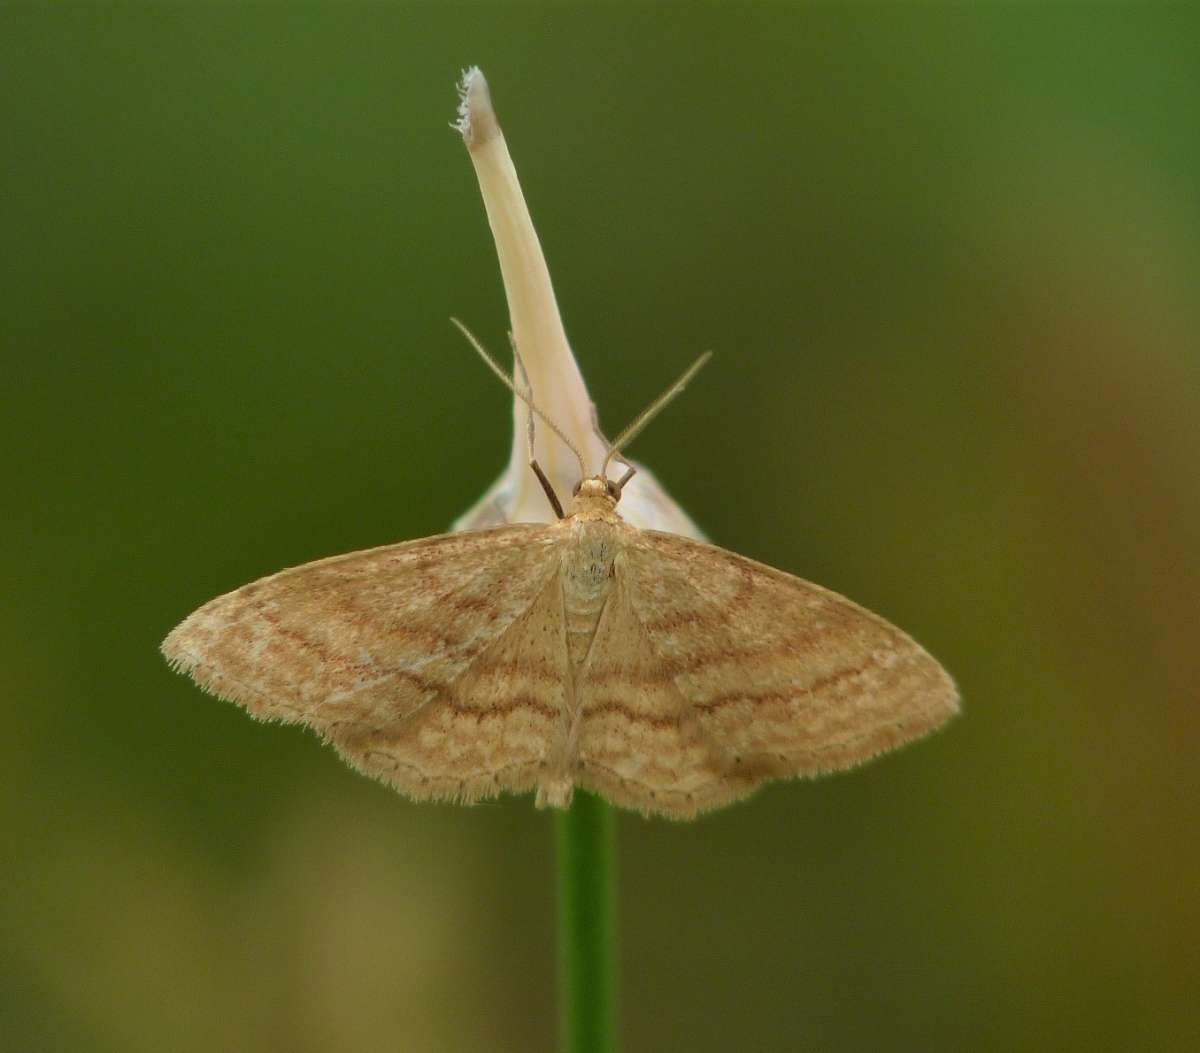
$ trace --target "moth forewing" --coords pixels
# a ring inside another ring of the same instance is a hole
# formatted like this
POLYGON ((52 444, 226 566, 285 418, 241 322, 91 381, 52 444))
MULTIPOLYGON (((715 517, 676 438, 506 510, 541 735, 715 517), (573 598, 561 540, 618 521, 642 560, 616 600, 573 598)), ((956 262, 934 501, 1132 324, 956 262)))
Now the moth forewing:
POLYGON ((812 775, 848 767, 936 728, 957 710, 957 694, 947 674, 914 641, 887 622, 828 590, 704 543, 627 525, 602 479, 586 481, 566 518, 551 525, 519 525, 438 537, 327 559, 276 574, 211 601, 183 622, 162 645, 170 661, 205 688, 263 717, 306 723, 332 742, 352 765, 412 797, 470 800, 537 789, 539 804, 566 807, 578 785, 643 813, 685 818, 744 797, 768 779, 812 775))

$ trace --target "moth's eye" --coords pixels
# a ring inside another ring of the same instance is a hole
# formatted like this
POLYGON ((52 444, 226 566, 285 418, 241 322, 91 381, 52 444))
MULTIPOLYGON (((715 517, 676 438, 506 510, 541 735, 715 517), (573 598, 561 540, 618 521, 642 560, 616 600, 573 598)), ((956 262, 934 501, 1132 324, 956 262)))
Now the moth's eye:
POLYGON ((572 492, 573 496, 578 496, 580 492, 582 484, 582 479, 575 484, 572 492))

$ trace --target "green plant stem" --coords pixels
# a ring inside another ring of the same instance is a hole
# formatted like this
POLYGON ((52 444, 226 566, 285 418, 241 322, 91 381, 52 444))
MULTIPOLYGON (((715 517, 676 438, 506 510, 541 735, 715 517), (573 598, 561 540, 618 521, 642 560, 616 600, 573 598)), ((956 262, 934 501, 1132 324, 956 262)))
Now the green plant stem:
POLYGON ((558 884, 560 1033, 563 1053, 614 1053, 617 1049, 617 951, 616 820, 611 806, 596 796, 576 790, 572 807, 556 816, 558 884))

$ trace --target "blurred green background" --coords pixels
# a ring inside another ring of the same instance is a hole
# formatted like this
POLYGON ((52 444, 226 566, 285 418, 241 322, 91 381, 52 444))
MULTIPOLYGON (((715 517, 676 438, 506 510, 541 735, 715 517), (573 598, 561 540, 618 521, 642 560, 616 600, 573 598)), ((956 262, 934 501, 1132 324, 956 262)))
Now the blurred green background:
POLYGON ((163 634, 203 600, 288 564, 443 530, 497 475, 510 448, 510 402, 446 321, 454 313, 502 349, 508 313, 473 170, 449 124, 460 67, 483 66, 541 234, 575 350, 609 428, 618 427, 706 347, 716 361, 634 449, 716 542, 842 591, 912 632, 958 677, 966 714, 940 735, 849 776, 771 787, 749 802, 689 825, 621 818, 625 1036, 632 1050, 1177 1050, 1200 1044, 1199 777, 1200 546, 1200 19, 1194 9, 678 8, 18 8, 0 12, 3 133, 0 442, 5 464, 0 522, 0 822, 0 1049, 25 1051, 542 1050, 554 1044, 552 823, 525 798, 474 808, 414 805, 352 772, 303 731, 260 725, 170 673, 155 650, 163 634))

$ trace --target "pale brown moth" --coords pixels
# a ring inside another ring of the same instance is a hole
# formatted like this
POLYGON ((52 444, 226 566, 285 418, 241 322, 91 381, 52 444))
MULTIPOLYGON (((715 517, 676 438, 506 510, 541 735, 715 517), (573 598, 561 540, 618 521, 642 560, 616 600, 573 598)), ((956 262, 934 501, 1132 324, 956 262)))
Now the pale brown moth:
MULTIPOLYGON (((612 443, 598 472, 589 472, 579 451, 580 481, 565 513, 548 481, 544 488, 559 517, 555 522, 515 524, 428 538, 325 559, 274 574, 210 601, 177 626, 161 646, 173 668, 190 674, 202 688, 241 705, 258 718, 306 724, 334 746, 351 765, 413 798, 473 802, 507 792, 535 791, 537 805, 567 807, 577 786, 641 813, 685 819, 744 797, 769 779, 817 775, 850 767, 937 728, 959 708, 955 686, 941 666, 903 631, 829 590, 709 544, 625 523, 617 508, 632 468, 613 481, 607 468, 622 447, 693 376, 703 359, 612 443)), ((540 408, 489 360, 494 370, 569 447, 575 448, 540 408)))

